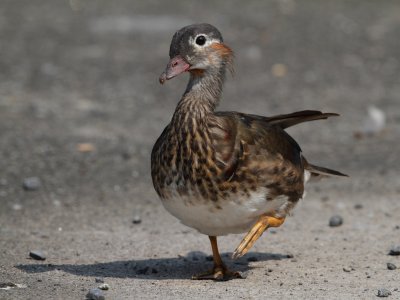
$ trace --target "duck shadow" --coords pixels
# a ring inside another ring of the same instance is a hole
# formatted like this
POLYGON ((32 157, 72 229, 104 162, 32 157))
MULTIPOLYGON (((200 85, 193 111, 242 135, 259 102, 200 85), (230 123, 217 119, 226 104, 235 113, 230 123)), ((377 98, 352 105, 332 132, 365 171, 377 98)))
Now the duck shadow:
MULTIPOLYGON (((202 252, 189 252, 186 256, 182 256, 174 258, 160 258, 137 260, 131 260, 107 262, 88 264, 48 264, 44 263, 16 265, 16 268, 27 273, 41 273, 56 270, 60 270, 72 274, 80 276, 119 278, 133 278, 159 280, 174 279, 189 279, 192 275, 200 273, 212 268, 213 264, 211 256, 207 256, 202 252)), ((291 255, 284 254, 262 253, 254 252, 246 256, 236 260, 231 259, 231 253, 223 253, 221 256, 229 269, 245 273, 254 267, 249 266, 249 262, 279 260, 291 258, 291 255)))

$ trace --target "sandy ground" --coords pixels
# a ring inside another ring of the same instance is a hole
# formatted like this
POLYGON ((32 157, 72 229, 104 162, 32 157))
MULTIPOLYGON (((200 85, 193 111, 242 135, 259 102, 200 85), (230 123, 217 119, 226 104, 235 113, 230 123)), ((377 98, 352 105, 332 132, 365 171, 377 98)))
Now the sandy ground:
POLYGON ((0 2, 0 283, 22 284, 22 288, 0 289, 0 299, 84 299, 88 290, 98 286, 94 279, 101 276, 111 288, 103 294, 109 299, 373 299, 381 287, 392 292, 388 299, 400 299, 400 257, 387 255, 391 246, 400 244, 400 157, 400 3, 396 1, 217 1, 105 1, 27 1, 0 2), (333 179, 309 185, 306 197, 282 227, 265 234, 249 254, 235 262, 228 257, 243 236, 235 235, 219 238, 220 248, 228 265, 247 273, 247 279, 219 282, 190 280, 191 275, 211 267, 208 238, 182 225, 164 210, 153 189, 149 172, 151 147, 170 117, 186 83, 185 75, 161 87, 156 80, 168 61, 168 47, 173 33, 180 27, 195 22, 208 22, 217 26, 236 53, 236 76, 228 78, 221 108, 268 115, 307 109, 340 112, 341 118, 301 125, 290 130, 310 161, 351 174, 350 179, 333 179), (354 139, 354 131, 362 129, 370 104, 385 112, 387 120, 385 131, 364 139, 354 139), (23 179, 37 176, 42 184, 36 192, 22 189, 23 179), (342 227, 328 227, 329 217, 338 213, 345 219, 342 227), (48 257, 44 262, 28 258, 30 250, 43 250, 48 257), (84 153, 77 150, 79 143, 91 143, 95 151, 84 153), (395 271, 386 269, 389 262, 399 266, 395 271), (134 217, 142 219, 140 224, 133 224, 134 217))

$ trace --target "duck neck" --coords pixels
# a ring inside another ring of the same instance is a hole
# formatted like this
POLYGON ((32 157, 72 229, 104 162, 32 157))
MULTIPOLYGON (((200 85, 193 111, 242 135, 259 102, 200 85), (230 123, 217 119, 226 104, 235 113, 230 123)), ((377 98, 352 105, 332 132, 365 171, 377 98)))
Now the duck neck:
POLYGON ((190 72, 190 79, 185 91, 175 111, 174 117, 178 115, 186 115, 192 117, 190 118, 203 119, 208 114, 214 112, 216 107, 219 103, 222 94, 222 90, 225 77, 225 68, 221 67, 220 69, 210 70, 194 70, 190 72))

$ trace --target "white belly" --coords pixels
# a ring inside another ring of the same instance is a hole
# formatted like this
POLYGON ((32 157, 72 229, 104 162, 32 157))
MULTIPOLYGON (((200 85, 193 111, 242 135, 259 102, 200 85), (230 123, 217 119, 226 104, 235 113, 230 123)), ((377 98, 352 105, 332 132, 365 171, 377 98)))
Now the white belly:
POLYGON ((260 216, 264 214, 274 216, 285 217, 288 200, 287 196, 281 196, 269 201, 265 200, 268 193, 267 188, 261 188, 256 192, 252 192, 250 198, 240 199, 232 197, 231 199, 218 202, 219 208, 212 202, 198 201, 201 203, 195 204, 189 204, 190 201, 186 201, 181 197, 173 197, 167 200, 163 200, 163 204, 168 211, 177 218, 185 225, 196 229, 200 232, 207 235, 216 236, 224 235, 232 233, 240 233, 247 232, 260 216))

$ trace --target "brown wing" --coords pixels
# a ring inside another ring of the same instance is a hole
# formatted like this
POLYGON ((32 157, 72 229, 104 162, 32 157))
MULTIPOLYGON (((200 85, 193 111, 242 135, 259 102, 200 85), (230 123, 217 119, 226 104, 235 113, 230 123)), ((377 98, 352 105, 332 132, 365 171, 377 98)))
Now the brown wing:
MULTIPOLYGON (((209 125, 211 138, 215 152, 216 160, 222 170, 222 179, 229 182, 237 182, 252 189, 262 186, 275 189, 276 196, 280 194, 294 195, 298 199, 303 192, 303 174, 304 172, 301 157, 301 150, 298 144, 277 124, 270 124, 265 118, 238 113, 230 112, 228 113, 218 113, 211 119, 209 125), (248 184, 242 184, 246 180, 248 184)), ((273 122, 277 122, 276 118, 273 122)))
POLYGON ((238 163, 238 158, 243 152, 243 143, 251 145, 257 145, 256 150, 266 149, 270 153, 280 153, 284 159, 288 160, 295 164, 301 164, 299 153, 301 149, 294 139, 289 136, 283 129, 305 122, 323 119, 333 116, 338 116, 338 114, 332 113, 323 113, 319 111, 309 110, 305 110, 297 112, 269 117, 233 112, 217 112, 212 120, 210 125, 213 143, 216 150, 217 160, 231 172, 233 167, 238 163))

